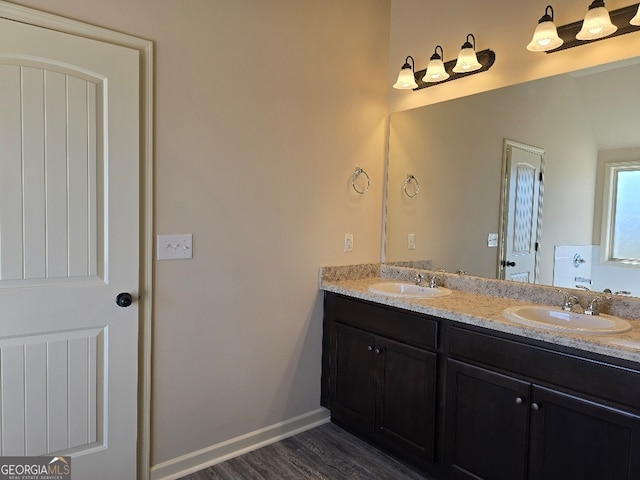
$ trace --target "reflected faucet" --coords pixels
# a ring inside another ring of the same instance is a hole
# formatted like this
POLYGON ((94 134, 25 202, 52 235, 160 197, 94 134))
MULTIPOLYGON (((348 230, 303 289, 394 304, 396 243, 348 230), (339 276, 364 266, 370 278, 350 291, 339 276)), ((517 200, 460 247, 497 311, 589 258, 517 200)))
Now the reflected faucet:
POLYGON ((561 307, 563 311, 580 313, 584 313, 584 309, 580 304, 577 296, 569 294, 567 291, 559 289, 558 292, 563 294, 564 298, 562 307, 561 307))
POLYGON ((429 282, 429 287, 432 288, 438 288, 438 280, 444 281, 444 276, 439 274, 441 273, 445 273, 445 270, 442 268, 440 268, 436 270, 436 274, 432 276, 429 282))
POLYGON ((600 308, 601 304, 607 301, 611 300, 612 296, 604 294, 606 295, 598 295, 590 300, 588 308, 583 312, 587 315, 591 315, 598 316, 600 313, 600 308))
POLYGON ((612 290, 608 288, 603 289, 603 293, 607 294, 622 295, 631 295, 631 292, 629 291, 624 290, 620 291, 612 292, 612 290))
MULTIPOLYGON (((600 308, 601 304, 612 299, 612 295, 608 295, 612 292, 608 289, 605 289, 604 295, 597 295, 590 300, 588 306, 584 311, 584 314, 589 315, 598 316, 600 313, 600 308)), ((576 288, 582 289, 588 292, 592 292, 589 288, 580 285, 576 285, 576 288)))

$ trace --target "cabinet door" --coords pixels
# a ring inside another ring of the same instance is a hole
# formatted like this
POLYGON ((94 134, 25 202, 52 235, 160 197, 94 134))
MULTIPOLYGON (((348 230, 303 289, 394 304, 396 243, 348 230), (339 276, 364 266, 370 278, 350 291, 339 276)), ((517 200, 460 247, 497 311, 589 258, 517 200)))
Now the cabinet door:
POLYGON ((499 374, 455 360, 447 360, 447 404, 445 457, 453 479, 517 480, 526 478, 528 449, 529 398, 530 384, 511 377, 499 374))
POLYGON ((534 385, 531 424, 531 440, 530 479, 559 480, 574 479, 587 480, 637 480, 640 476, 640 417, 596 403, 534 385))
POLYGON ((433 462, 435 433, 436 369, 436 354, 377 336, 375 349, 377 378, 376 387, 376 435, 392 449, 397 450, 419 462, 433 462))
POLYGON ((373 433, 375 390, 375 336, 364 331, 336 323, 333 327, 331 335, 331 371, 330 404, 331 414, 333 419, 363 433, 369 434, 373 433))

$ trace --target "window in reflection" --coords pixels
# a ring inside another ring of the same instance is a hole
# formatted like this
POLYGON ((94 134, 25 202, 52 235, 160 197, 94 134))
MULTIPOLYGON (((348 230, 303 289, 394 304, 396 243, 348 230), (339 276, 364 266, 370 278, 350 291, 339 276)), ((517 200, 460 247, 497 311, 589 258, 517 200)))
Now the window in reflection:
POLYGON ((640 266, 640 161, 606 164, 606 184, 609 188, 605 193, 605 206, 604 230, 607 235, 603 242, 606 247, 604 251, 606 255, 605 261, 626 264, 632 264, 640 266))

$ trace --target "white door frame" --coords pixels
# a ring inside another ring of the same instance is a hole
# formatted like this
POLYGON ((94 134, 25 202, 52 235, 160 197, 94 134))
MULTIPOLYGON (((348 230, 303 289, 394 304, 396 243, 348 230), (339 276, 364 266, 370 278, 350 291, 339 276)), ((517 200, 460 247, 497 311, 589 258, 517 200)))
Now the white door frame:
POLYGON ((138 410, 138 448, 137 457, 138 480, 146 480, 150 478, 150 449, 151 345, 153 242, 153 182, 153 43, 150 41, 21 6, 0 0, 0 17, 121 46, 137 50, 140 56, 140 110, 141 114, 140 137, 140 236, 141 242, 140 249, 139 308, 139 387, 138 410))

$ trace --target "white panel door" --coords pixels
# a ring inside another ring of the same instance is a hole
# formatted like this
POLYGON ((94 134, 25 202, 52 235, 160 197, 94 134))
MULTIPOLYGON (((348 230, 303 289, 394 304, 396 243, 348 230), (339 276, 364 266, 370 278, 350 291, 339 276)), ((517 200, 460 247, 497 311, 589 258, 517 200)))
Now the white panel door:
POLYGON ((138 285, 139 237, 139 55, 137 51, 0 18, 0 455, 71 455, 73 479, 134 479, 136 475, 138 285), (115 304, 119 292, 130 292, 134 302, 125 308, 115 304))
POLYGON ((527 283, 537 283, 538 268, 539 230, 541 219, 541 175, 543 163, 544 151, 537 148, 506 140, 505 145, 505 176, 506 186, 503 190, 505 196, 502 207, 505 217, 503 224, 500 271, 500 278, 527 283))

